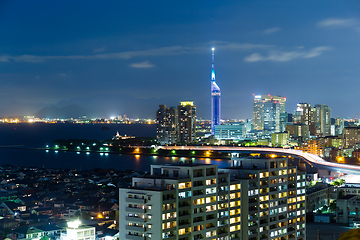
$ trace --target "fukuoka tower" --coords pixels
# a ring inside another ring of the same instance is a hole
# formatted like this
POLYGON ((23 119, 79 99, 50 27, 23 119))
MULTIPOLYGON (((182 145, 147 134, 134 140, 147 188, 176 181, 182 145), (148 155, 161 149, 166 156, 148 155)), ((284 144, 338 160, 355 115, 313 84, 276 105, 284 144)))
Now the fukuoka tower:
POLYGON ((216 82, 215 72, 214 65, 214 48, 212 48, 212 62, 211 81, 211 134, 215 136, 215 127, 216 125, 220 125, 221 113, 221 91, 216 82))

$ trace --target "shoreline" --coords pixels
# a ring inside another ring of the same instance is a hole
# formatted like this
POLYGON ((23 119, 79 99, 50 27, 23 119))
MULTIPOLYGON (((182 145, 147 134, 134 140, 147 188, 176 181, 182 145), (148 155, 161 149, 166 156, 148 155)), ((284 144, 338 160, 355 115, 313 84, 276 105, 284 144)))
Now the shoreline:
POLYGON ((117 154, 131 155, 150 156, 175 157, 198 158, 202 159, 206 158, 211 159, 230 160, 231 158, 227 156, 221 156, 225 154, 218 154, 217 153, 215 157, 214 154, 210 155, 205 153, 201 150, 195 151, 185 150, 178 150, 174 153, 175 152, 169 150, 165 150, 153 152, 153 148, 141 148, 142 151, 138 150, 140 148, 134 148, 124 147, 117 151, 112 150, 106 151, 82 150, 77 151, 77 150, 60 149, 52 148, 44 148, 26 147, 23 145, 12 145, 8 146, 0 146, 0 148, 5 149, 33 150, 60 152, 71 152, 75 153, 79 152, 84 153, 97 153, 102 154, 100 153, 117 154))

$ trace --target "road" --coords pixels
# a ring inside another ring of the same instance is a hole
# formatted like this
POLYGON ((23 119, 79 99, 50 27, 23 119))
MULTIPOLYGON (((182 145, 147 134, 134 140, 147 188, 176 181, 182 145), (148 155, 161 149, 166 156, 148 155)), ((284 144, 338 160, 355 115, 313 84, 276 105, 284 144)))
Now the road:
POLYGON ((304 152, 300 150, 287 149, 277 148, 271 148, 249 147, 235 147, 213 146, 161 146, 157 148, 160 148, 170 150, 194 150, 213 151, 232 152, 257 153, 278 154, 298 157, 309 163, 311 165, 318 168, 327 170, 343 172, 344 173, 360 175, 360 166, 354 165, 345 164, 329 162, 316 155, 304 152))

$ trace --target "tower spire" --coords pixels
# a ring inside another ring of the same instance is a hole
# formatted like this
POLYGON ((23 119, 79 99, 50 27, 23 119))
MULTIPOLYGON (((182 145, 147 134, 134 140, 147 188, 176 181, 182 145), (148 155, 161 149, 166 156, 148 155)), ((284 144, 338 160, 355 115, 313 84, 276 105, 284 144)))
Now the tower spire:
POLYGON ((212 68, 211 77, 211 81, 215 81, 215 76, 214 61, 214 50, 216 49, 212 48, 212 68))
POLYGON ((211 80, 211 134, 215 136, 215 125, 220 125, 220 111, 221 105, 220 103, 221 91, 216 82, 216 79, 214 65, 214 52, 215 50, 216 49, 212 48, 212 61, 211 80))

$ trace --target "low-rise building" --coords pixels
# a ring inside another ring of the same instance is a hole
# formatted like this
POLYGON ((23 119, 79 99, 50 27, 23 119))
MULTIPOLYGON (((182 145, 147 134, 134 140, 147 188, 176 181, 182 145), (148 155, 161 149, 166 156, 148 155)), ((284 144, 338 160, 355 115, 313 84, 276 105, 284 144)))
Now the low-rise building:
POLYGON ((295 148, 295 149, 304 151, 305 152, 317 155, 322 157, 324 155, 325 145, 323 139, 316 139, 312 140, 308 140, 308 141, 303 143, 301 146, 295 148))
POLYGON ((336 206, 337 209, 336 214, 336 219, 337 223, 348 224, 349 224, 355 220, 353 219, 359 218, 360 214, 360 197, 357 195, 347 195, 340 197, 337 199, 336 206))
POLYGON ((289 144, 289 133, 287 132, 284 132, 280 133, 273 133, 271 136, 271 146, 274 147, 281 146, 281 147, 290 145, 289 144))
POLYGON ((242 123, 238 122, 236 123, 230 123, 223 125, 215 125, 215 138, 221 140, 227 140, 231 139, 233 140, 237 139, 240 140, 244 139, 245 135, 246 135, 247 131, 245 123, 242 123))
POLYGON ((330 202, 330 189, 332 188, 329 184, 317 182, 315 185, 310 187, 306 189, 306 194, 307 212, 313 212, 322 207, 325 205, 329 206, 330 202))
POLYGON ((60 238, 60 240, 95 240, 95 227, 83 225, 81 223, 79 220, 75 220, 77 221, 69 222, 68 221, 68 226, 65 233, 61 233, 60 238))

